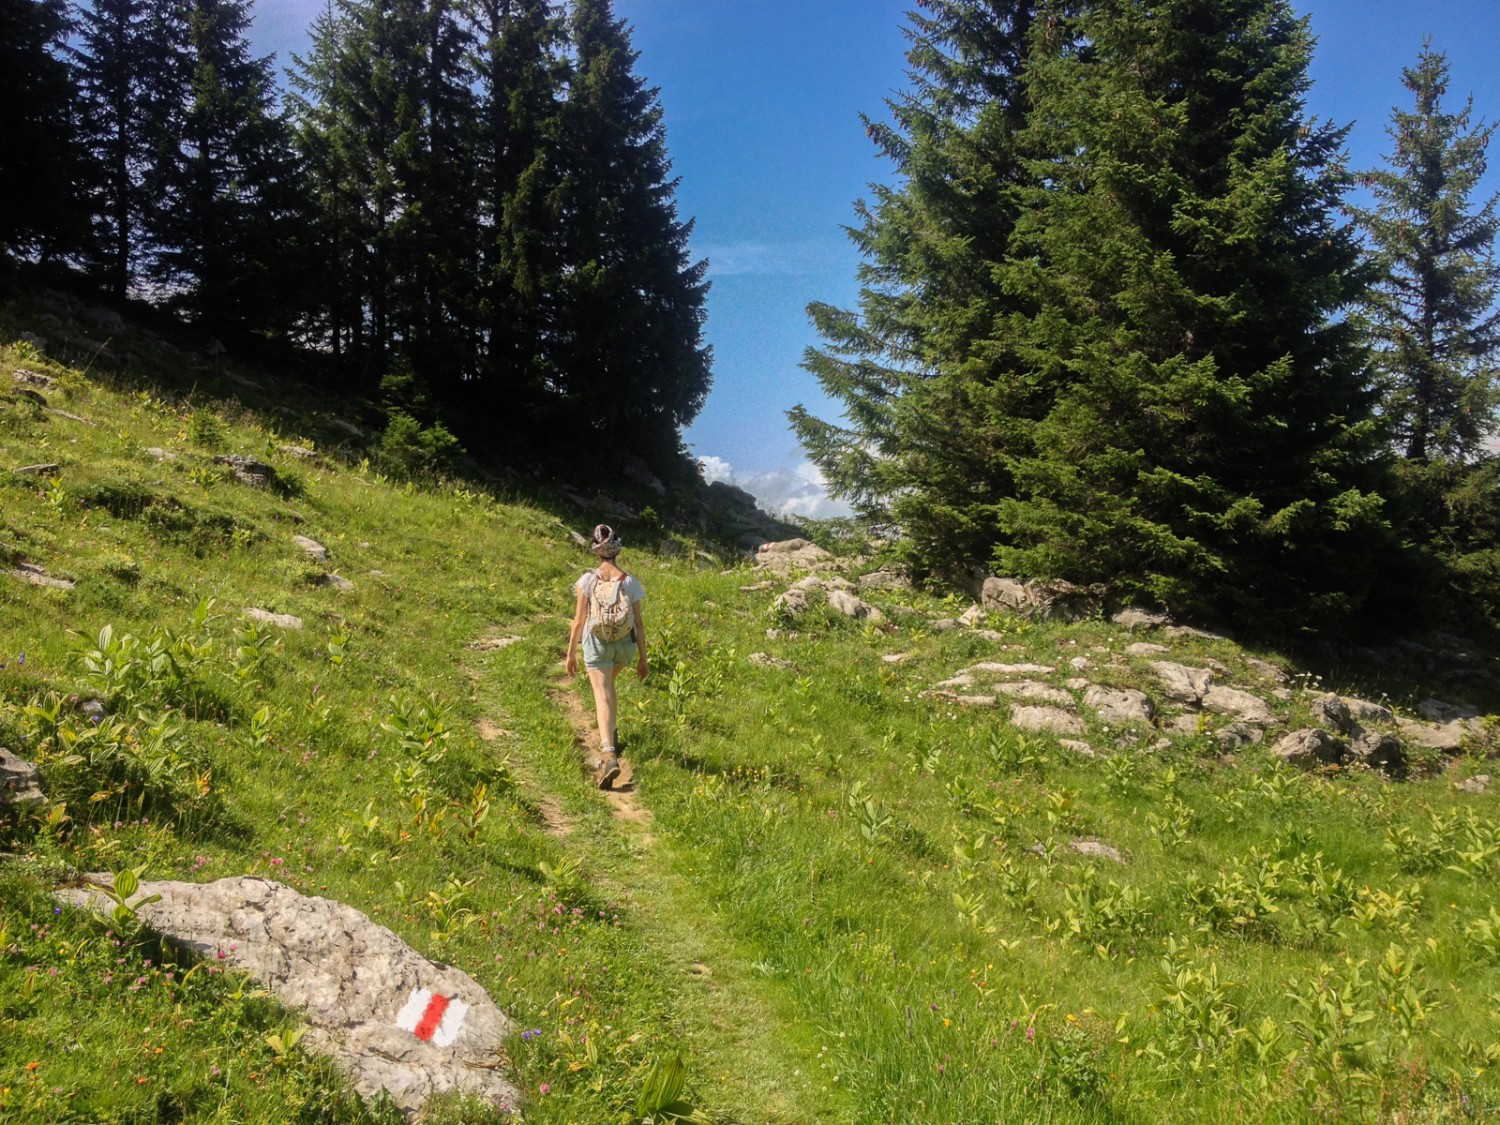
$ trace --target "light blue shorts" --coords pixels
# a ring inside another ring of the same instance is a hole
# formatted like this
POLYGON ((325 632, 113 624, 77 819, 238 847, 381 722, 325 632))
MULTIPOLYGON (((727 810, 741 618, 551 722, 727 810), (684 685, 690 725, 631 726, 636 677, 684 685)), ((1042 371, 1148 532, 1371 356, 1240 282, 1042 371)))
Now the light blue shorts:
POLYGON ((618 666, 622 667, 635 664, 637 656, 637 646, 633 631, 624 639, 613 642, 607 642, 597 638, 590 630, 585 629, 583 641, 584 666, 589 669, 602 670, 618 666))

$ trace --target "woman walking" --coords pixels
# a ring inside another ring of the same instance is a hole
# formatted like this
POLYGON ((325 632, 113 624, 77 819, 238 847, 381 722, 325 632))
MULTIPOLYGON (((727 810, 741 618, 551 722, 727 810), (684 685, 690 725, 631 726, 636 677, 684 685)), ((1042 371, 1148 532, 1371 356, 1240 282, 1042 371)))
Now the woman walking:
POLYGON ((589 546, 599 561, 597 567, 584 573, 574 586, 576 601, 566 658, 566 671, 570 678, 577 674, 579 640, 595 700, 600 750, 594 764, 596 781, 601 789, 609 789, 620 771, 617 731, 616 677, 621 669, 634 662, 640 680, 649 675, 641 603, 646 593, 638 580, 621 569, 616 561, 623 544, 609 525, 595 526, 589 546))

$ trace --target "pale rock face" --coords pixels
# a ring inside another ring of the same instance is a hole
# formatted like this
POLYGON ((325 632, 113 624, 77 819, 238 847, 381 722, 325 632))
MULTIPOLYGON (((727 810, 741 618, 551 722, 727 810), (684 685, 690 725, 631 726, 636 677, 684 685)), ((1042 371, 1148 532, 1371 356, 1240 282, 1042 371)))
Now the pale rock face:
POLYGON ((1243 721, 1262 726, 1273 725, 1275 718, 1265 702, 1255 695, 1236 689, 1210 684, 1203 693, 1201 702, 1204 708, 1215 713, 1232 715, 1243 721))
POLYGON ((1391 724, 1396 720, 1390 708, 1381 704, 1352 697, 1341 697, 1354 721, 1361 723, 1373 722, 1391 724))
POLYGON ((1232 722, 1214 732, 1214 737, 1220 748, 1226 751, 1233 751, 1253 743, 1261 743, 1265 732, 1259 727, 1243 722, 1232 722))
POLYGON ((1164 627, 1171 624, 1171 620, 1167 615, 1136 608, 1128 608, 1113 615, 1111 619, 1114 623, 1132 630, 1141 628, 1164 627))
POLYGON ((1171 651, 1168 646, 1147 642, 1138 642, 1130 644, 1123 650, 1127 656, 1144 657, 1156 655, 1165 655, 1171 651))
POLYGON ((277 614, 263 609, 251 607, 245 610, 244 615, 251 620, 283 629, 294 630, 302 629, 303 623, 301 618, 293 615, 285 614, 277 614))
POLYGON ((1435 699, 1427 699, 1417 705, 1417 712, 1430 721, 1441 724, 1478 717, 1478 711, 1472 706, 1447 702, 1435 699))
POLYGON ((1454 752, 1460 750, 1467 727, 1464 721, 1455 721, 1439 724, 1429 724, 1398 717, 1395 722, 1399 734, 1407 742, 1442 752, 1454 752))
POLYGON ((1355 736, 1350 745, 1350 756, 1372 769, 1393 777, 1404 777, 1407 771, 1407 759, 1404 745, 1398 737, 1388 732, 1355 727, 1355 736))
POLYGON ((1288 734, 1272 747, 1271 753, 1280 758, 1288 764, 1303 769, 1314 769, 1320 766, 1340 762, 1344 754, 1344 747, 1334 736, 1318 728, 1309 728, 1288 734))
POLYGON ((300 535, 293 536, 292 542, 306 553, 312 559, 316 561, 326 561, 329 556, 327 548, 312 538, 300 535))
MULTIPOLYGON (((309 1028, 303 1043, 331 1057, 358 1093, 368 1100, 384 1090, 413 1119, 434 1095, 451 1092, 470 1093, 519 1113, 521 1095, 504 1071, 499 1048, 514 1026, 478 983, 461 970, 425 959, 388 929, 352 907, 323 898, 305 896, 282 884, 246 875, 209 883, 153 882, 140 884, 141 896, 160 895, 162 900, 137 907, 141 922, 183 949, 246 973, 300 1015, 309 1028)), ((99 890, 86 887, 57 891, 60 900, 100 911, 112 905, 99 890)), ((109 884, 110 876, 90 876, 90 882, 109 884)))
POLYGON ((1013 704, 1010 710, 1010 723, 1019 729, 1027 731, 1072 735, 1084 734, 1085 730, 1084 724, 1078 716, 1054 707, 1013 704))
POLYGON ((1334 694, 1325 694, 1314 699, 1308 704, 1312 718, 1318 723, 1342 734, 1351 733, 1356 722, 1347 701, 1334 694))
POLYGON ((1099 840, 1084 838, 1071 841, 1069 847, 1076 853, 1092 858, 1104 859, 1116 864, 1125 864, 1125 858, 1115 847, 1099 840))
POLYGON ((1032 700, 1070 709, 1074 704, 1074 698, 1066 691, 1038 681, 1027 680, 1018 682, 996 683, 992 685, 996 693, 1010 697, 1032 700))
POLYGON ((40 803, 46 799, 40 785, 40 772, 37 766, 13 754, 4 747, 0 747, 0 809, 40 803))
POLYGON ((1171 701, 1196 705, 1201 701, 1213 678, 1212 670, 1205 668, 1192 668, 1174 662, 1154 661, 1151 666, 1161 681, 1164 695, 1171 701))
POLYGON ((885 619, 883 614, 876 608, 849 591, 842 589, 830 589, 827 594, 828 603, 832 608, 846 616, 875 625, 883 624, 885 619))
POLYGON ((977 673, 985 673, 999 676, 1033 674, 1052 674, 1056 667, 1030 663, 982 662, 961 670, 960 674, 977 673))
POLYGON ((1126 688, 1121 689, 1093 686, 1088 689, 1083 700, 1085 706, 1094 710, 1103 721, 1112 725, 1133 722, 1150 723, 1154 717, 1155 709, 1149 697, 1139 690, 1126 688))

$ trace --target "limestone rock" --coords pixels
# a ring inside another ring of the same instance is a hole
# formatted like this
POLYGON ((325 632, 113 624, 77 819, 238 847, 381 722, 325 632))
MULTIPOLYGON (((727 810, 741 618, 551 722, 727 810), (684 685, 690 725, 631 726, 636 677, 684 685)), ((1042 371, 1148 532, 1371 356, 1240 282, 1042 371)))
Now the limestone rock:
POLYGON ((343 591, 351 591, 357 588, 353 582, 337 574, 329 573, 323 573, 316 576, 313 581, 313 585, 320 587, 334 588, 343 591))
POLYGON ((172 451, 159 447, 146 447, 143 451, 146 455, 157 461, 166 462, 178 460, 178 454, 172 451))
POLYGON ((15 369, 12 374, 13 383, 41 390, 48 390, 56 386, 55 380, 48 376, 43 374, 20 369, 15 369))
POLYGON ((1026 583, 1009 578, 990 576, 984 580, 980 594, 980 604, 988 612, 1012 613, 1044 620, 1074 621, 1090 616, 1099 609, 1100 591, 1092 587, 1080 587, 1062 580, 1026 583))
POLYGON ((973 686, 976 682, 973 676, 968 674, 960 674, 934 685, 934 690, 942 690, 973 686))
POLYGON ((882 568, 859 577, 858 585, 861 590, 894 590, 909 589, 913 586, 910 577, 901 571, 889 568, 882 568))
POLYGON ((955 630, 960 627, 959 623, 956 619, 950 618, 939 618, 931 620, 928 627, 932 633, 942 633, 955 630))
MULTIPOLYGON (((351 907, 324 898, 307 896, 270 880, 243 875, 204 884, 170 881, 141 883, 141 896, 160 895, 161 901, 138 906, 140 921, 178 946, 249 974, 304 1020, 309 1028, 302 1042, 331 1057, 361 1097, 374 1098, 382 1089, 412 1118, 433 1095, 451 1092, 471 1093, 518 1112, 519 1092, 501 1069, 489 1069, 500 1060, 497 1049, 514 1028, 510 1020, 466 972, 423 958, 392 932, 351 907)), ((99 910, 108 909, 110 901, 95 888, 59 890, 60 900, 99 910)), ((109 875, 91 877, 91 882, 109 884, 109 875)))
POLYGON ((1132 607, 1120 611, 1113 615, 1111 619, 1114 623, 1132 630, 1141 628, 1164 627, 1171 624, 1171 619, 1165 614, 1132 607))
POLYGON ((37 766, 13 754, 4 747, 0 747, 0 809, 44 802, 45 796, 40 786, 40 772, 37 766))
POLYGON ((1201 702, 1204 708, 1215 713, 1232 715, 1245 722, 1263 726, 1273 725, 1275 717, 1265 702, 1253 694, 1236 689, 1210 684, 1203 693, 1201 702))
POLYGON ((1195 705, 1201 701, 1213 678, 1213 671, 1205 668, 1192 668, 1174 662, 1154 661, 1151 666, 1163 684, 1163 694, 1171 701, 1195 705))
POLYGON ((1427 699, 1418 704, 1416 709, 1422 716, 1432 722, 1443 724, 1477 717, 1478 711, 1472 706, 1450 703, 1434 699, 1427 699))
POLYGON ((792 670, 796 666, 790 661, 762 652, 755 652, 748 655, 747 660, 753 664, 764 667, 772 667, 787 670, 792 670))
POLYGON ((1246 665, 1254 671, 1274 683, 1280 684, 1286 682, 1287 676, 1283 670, 1275 665, 1259 658, 1246 656, 1245 661, 1246 665))
POLYGON ((1070 677, 1064 681, 1064 685, 1072 691, 1086 691, 1093 686, 1092 682, 1086 677, 1070 677))
POLYGON ((1322 765, 1335 764, 1341 761, 1344 755, 1344 746, 1334 736, 1318 728, 1308 728, 1288 734, 1272 747, 1271 753, 1290 765, 1305 769, 1314 769, 1322 765))
POLYGON ((986 612, 982 606, 976 604, 963 612, 958 619, 960 625, 968 627, 975 627, 986 619, 986 612))
POLYGON ((1439 724, 1430 724, 1404 718, 1396 718, 1396 725, 1400 736, 1408 743, 1445 753, 1457 752, 1461 749, 1466 726, 1462 720, 1439 724))
POLYGON ((882 654, 881 659, 882 663, 890 665, 899 665, 905 660, 908 654, 904 652, 899 653, 892 653, 882 654))
POLYGON ((49 476, 58 472, 61 466, 57 463, 41 463, 19 467, 11 471, 14 475, 49 476))
POLYGON ((1261 742, 1264 736, 1263 729, 1245 722, 1232 722, 1214 732, 1214 739, 1222 750, 1233 751, 1248 745, 1261 742))
POLYGON ((44 568, 32 563, 20 562, 13 567, 2 572, 34 585, 64 590, 73 588, 76 584, 72 580, 55 577, 47 573, 44 568))
POLYGON ((1356 724, 1347 701, 1334 694, 1324 694, 1310 701, 1309 710, 1314 721, 1330 729, 1343 734, 1350 734, 1356 724))
POLYGON ((1174 734, 1192 736, 1201 733, 1203 720, 1201 715, 1189 712, 1173 716, 1165 721, 1162 725, 1163 729, 1174 734))
POLYGON ((1083 700, 1085 706, 1094 710, 1101 720, 1110 724, 1135 722, 1150 723, 1154 716, 1154 707, 1151 701, 1143 692, 1130 688, 1116 689, 1096 685, 1088 689, 1083 700))
POLYGON ((769 580, 764 580, 752 584, 742 585, 739 588, 741 592, 758 592, 763 590, 772 588, 775 584, 769 580))
POLYGON ((263 609, 250 607, 245 609, 244 616, 259 623, 268 624, 281 629, 296 630, 302 629, 303 623, 300 617, 286 614, 277 614, 263 609))
POLYGON ((782 593, 774 602, 774 609, 779 613, 794 619, 799 618, 805 614, 811 606, 811 596, 809 591, 804 588, 793 587, 782 593))
POLYGON ((1221 635, 1188 626, 1169 625, 1163 628, 1164 635, 1174 639, 1187 638, 1193 638, 1218 641, 1227 639, 1221 635))
POLYGON ((1104 859, 1117 864, 1125 864, 1125 859, 1119 850, 1108 844, 1098 840, 1089 838, 1080 838, 1070 842, 1069 847, 1076 853, 1092 858, 1104 859))
POLYGON ((1055 667, 1033 663, 1018 663, 982 662, 961 670, 960 674, 975 673, 983 673, 1001 676, 1032 674, 1050 674, 1056 671, 1055 667))
POLYGON ((1073 707, 1075 702, 1072 696, 1065 690, 1034 680, 1007 683, 1003 682, 992 684, 993 688, 997 694, 1002 694, 1008 697, 1026 699, 1067 708, 1073 707))
POLYGON ((1352 720, 1361 723, 1374 722, 1388 724, 1394 723, 1395 717, 1390 708, 1381 704, 1352 697, 1341 697, 1349 712, 1352 720))
POLYGON ((1092 661, 1086 656, 1077 656, 1072 658, 1068 662, 1069 666, 1076 671, 1082 672, 1087 670, 1092 666, 1092 661))
POLYGON ((1373 769, 1393 777, 1405 776, 1408 764, 1404 745, 1400 739, 1391 733, 1369 729, 1358 729, 1349 747, 1351 757, 1373 769))
POLYGON ((1071 735, 1083 734, 1085 730, 1082 720, 1074 714, 1054 707, 1013 704, 1010 709, 1010 721, 1013 726, 1026 731, 1071 735))
POLYGON ((1058 740, 1059 746, 1083 757, 1092 759, 1097 756, 1091 745, 1086 742, 1074 739, 1063 738, 1058 740))
POLYGON ((835 561, 831 553, 808 540, 801 538, 763 544, 758 550, 755 562, 756 567, 784 576, 796 571, 829 569, 835 561))
POLYGON ((1491 780, 1489 775, 1481 774, 1472 776, 1459 783, 1457 789, 1461 792, 1474 795, 1481 794, 1487 791, 1491 780))
POLYGON ((518 635, 492 635, 484 637, 468 646, 471 649, 482 652, 489 652, 501 650, 522 641, 522 637, 518 635))
POLYGON ((1142 657, 1167 654, 1171 651, 1168 646, 1147 642, 1137 642, 1125 647, 1124 652, 1127 656, 1142 657))
POLYGON ((295 535, 291 541, 300 548, 311 558, 317 561, 326 561, 329 556, 328 550, 324 545, 309 537, 301 535, 295 535))
POLYGON ((275 478, 275 470, 269 466, 248 456, 239 454, 217 455, 214 460, 218 463, 228 465, 236 479, 252 487, 263 488, 275 478))

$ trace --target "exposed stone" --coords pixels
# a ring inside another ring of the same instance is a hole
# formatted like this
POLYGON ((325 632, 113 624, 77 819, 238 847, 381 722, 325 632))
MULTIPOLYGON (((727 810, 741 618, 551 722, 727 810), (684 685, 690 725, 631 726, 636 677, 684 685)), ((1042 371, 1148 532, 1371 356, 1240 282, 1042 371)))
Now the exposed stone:
POLYGON ((586 549, 589 547, 589 540, 575 530, 569 529, 567 533, 569 539, 575 546, 586 549))
POLYGON ((1154 717, 1155 709, 1150 699, 1142 691, 1126 688, 1112 688, 1095 685, 1088 689, 1083 700, 1085 706, 1095 711, 1101 720, 1110 724, 1117 724, 1135 722, 1150 723, 1154 717))
POLYGON ((1348 703, 1336 694, 1325 694, 1312 699, 1308 705, 1312 720, 1341 734, 1350 734, 1356 725, 1348 703))
POLYGON ((1395 717, 1390 708, 1382 704, 1351 697, 1341 697, 1353 720, 1362 723, 1374 722, 1388 724, 1394 723, 1395 717))
POLYGON ((1356 728, 1349 748, 1350 756, 1373 769, 1394 777, 1405 776, 1408 764, 1404 745, 1399 738, 1388 732, 1377 730, 1356 728))
POLYGON ((1243 722, 1232 722, 1215 731, 1213 736, 1220 748, 1226 751, 1234 751, 1251 744, 1261 742, 1264 736, 1262 728, 1243 722))
POLYGON ((1125 864, 1125 858, 1119 850, 1108 844, 1095 839, 1081 838, 1070 842, 1069 847, 1076 853, 1093 858, 1104 859, 1117 864, 1125 864))
POLYGON ((1162 683, 1164 696, 1171 701, 1197 705, 1212 682, 1213 672, 1205 668, 1192 668, 1172 662, 1156 661, 1150 664, 1162 683))
POLYGON ((934 685, 934 690, 944 690, 948 689, 973 686, 976 682, 973 676, 968 674, 960 674, 934 685))
POLYGON ((292 615, 278 614, 259 608, 245 608, 244 616, 259 623, 268 624, 282 629, 299 630, 303 628, 302 618, 292 615))
POLYGON ((750 663, 760 666, 788 670, 794 669, 795 665, 790 661, 762 652, 755 652, 748 655, 747 659, 750 663))
MULTIPOLYGON (((518 1112, 520 1095, 506 1075, 498 1047, 513 1030, 512 1023, 477 982, 459 969, 427 960, 387 929, 352 907, 323 898, 306 896, 271 880, 242 875, 204 884, 171 881, 141 883, 139 894, 162 898, 136 907, 140 921, 181 948, 248 974, 307 1023, 303 1044, 331 1057, 360 1096, 370 1099, 384 1090, 402 1110, 414 1118, 435 1094, 467 1092, 518 1112)), ((59 900, 103 912, 112 904, 97 888, 86 887, 58 891, 59 900)), ((109 875, 89 877, 94 884, 109 885, 109 875)))
POLYGON ((489 652, 501 650, 522 641, 522 637, 518 635, 494 635, 484 637, 468 646, 471 649, 482 652, 489 652))
POLYGON ((1009 697, 1027 699, 1067 708, 1073 707, 1075 702, 1072 696, 1065 690, 1034 680, 1007 683, 1003 682, 992 684, 995 692, 1009 697))
POLYGON ((1232 688, 1210 684, 1203 693, 1201 702, 1205 709, 1216 713, 1232 715, 1246 722, 1264 726, 1273 725, 1275 717, 1264 700, 1250 693, 1232 688))
POLYGON ((345 591, 351 591, 357 588, 353 582, 339 575, 331 573, 323 573, 316 576, 313 581, 313 585, 320 587, 327 587, 345 591))
POLYGON ((907 658, 908 654, 904 652, 899 653, 892 653, 882 654, 881 659, 882 663, 890 665, 899 665, 907 658))
POLYGON ((1132 607, 1120 611, 1113 615, 1111 619, 1114 623, 1132 630, 1141 628, 1164 627, 1171 624, 1171 619, 1165 614, 1132 607))
POLYGON ((1247 656, 1244 661, 1249 668, 1275 683, 1285 683, 1288 675, 1280 668, 1262 659, 1247 656))
POLYGON ((763 544, 756 554, 755 567, 780 575, 787 575, 795 571, 829 569, 835 561, 831 553, 808 540, 799 538, 763 544))
POLYGON ((52 389, 55 385, 55 380, 47 375, 22 369, 15 369, 12 373, 12 379, 15 384, 26 386, 42 390, 52 389))
POLYGON ((236 479, 252 487, 263 488, 277 476, 273 468, 248 456, 239 454, 215 456, 215 461, 230 467, 236 479))
POLYGON ((1220 635, 1188 626, 1168 625, 1163 630, 1165 635, 1173 639, 1188 638, 1194 638, 1219 641, 1227 639, 1220 635))
POLYGON ((1029 663, 1017 663, 981 662, 961 670, 960 674, 969 673, 983 673, 1001 676, 1033 674, 1052 674, 1056 669, 1052 666, 1029 663))
POLYGON ((279 444, 278 451, 286 455, 300 459, 313 459, 318 456, 317 452, 310 448, 293 444, 279 444))
POLYGON ((1137 642, 1129 645, 1124 649, 1125 655, 1135 657, 1143 657, 1168 654, 1171 650, 1168 646, 1147 642, 1137 642))
POLYGON ((772 588, 776 584, 770 580, 765 580, 751 584, 739 586, 740 592, 756 592, 772 588))
POLYGON ((1079 672, 1085 671, 1092 666, 1092 662, 1087 656, 1078 656, 1070 659, 1068 663, 1070 667, 1079 672))
POLYGON ((1084 734, 1085 727, 1081 719, 1072 713, 1054 707, 1013 704, 1010 709, 1010 723, 1019 729, 1027 731, 1072 735, 1084 734))
POLYGON ((1190 712, 1173 716, 1165 720, 1161 726, 1164 730, 1174 734, 1193 736, 1201 733, 1205 718, 1199 714, 1190 712))
POLYGON ((1478 710, 1470 705, 1455 704, 1434 699, 1428 699, 1419 703, 1416 708, 1417 712, 1430 721, 1441 724, 1478 717, 1478 710))
POLYGON ((46 799, 40 785, 40 770, 36 765, 13 754, 4 747, 0 747, 0 808, 12 807, 40 803, 46 799))
POLYGON ((41 567, 35 564, 20 561, 15 566, 4 571, 8 575, 37 586, 59 589, 72 589, 76 583, 71 580, 52 576, 41 567))
POLYGON ((964 611, 958 619, 960 625, 967 627, 974 627, 985 620, 987 615, 983 607, 976 604, 964 611))
POLYGON ((990 576, 984 580, 980 593, 980 604, 986 611, 1009 613, 1046 620, 1074 621, 1090 616, 1099 609, 1101 590, 1096 587, 1080 587, 1062 580, 1026 583, 1009 578, 990 576))
POLYGON ((146 447, 143 451, 146 455, 160 462, 174 461, 178 459, 178 453, 158 447, 146 447))
POLYGON ((801 580, 798 585, 808 585, 831 591, 841 591, 853 593, 856 588, 853 583, 840 576, 832 576, 820 578, 811 576, 801 580))
POLYGON ((1486 792, 1491 780, 1489 775, 1481 774, 1469 777, 1458 784, 1457 789, 1461 792, 1468 794, 1477 795, 1486 792))
POLYGON ((329 553, 325 546, 313 539, 302 535, 297 535, 292 537, 292 542, 303 550, 311 558, 317 561, 327 561, 329 553))
POLYGON ((896 590, 909 589, 913 586, 910 577, 901 571, 889 568, 883 568, 859 576, 858 585, 861 590, 896 590))
POLYGON ((1070 677, 1064 681, 1064 685, 1072 691, 1085 691, 1094 685, 1087 677, 1070 677))
POLYGON ((97 428, 99 424, 93 420, 68 411, 56 408, 48 408, 48 413, 54 416, 64 418, 73 422, 90 427, 97 428))
POLYGON ((1083 757, 1092 759, 1097 757, 1096 753, 1091 745, 1086 742, 1074 739, 1063 738, 1058 740, 1059 746, 1083 757))
POLYGON ((1402 738, 1408 743, 1445 753, 1458 752, 1461 748, 1466 729, 1465 722, 1458 720, 1441 724, 1430 724, 1399 717, 1396 721, 1397 730, 1402 738))
POLYGON ((807 612, 811 605, 811 598, 810 593, 807 589, 794 587, 782 593, 774 602, 774 607, 776 611, 788 617, 799 618, 807 612))
POLYGON ((1323 765, 1336 764, 1344 757, 1344 745, 1331 734, 1318 728, 1308 728, 1287 734, 1271 748, 1271 753, 1290 765, 1305 769, 1313 769, 1323 765))
POLYGON ((958 694, 942 693, 942 697, 960 705, 978 707, 993 707, 997 701, 997 697, 993 695, 973 694, 958 694))

